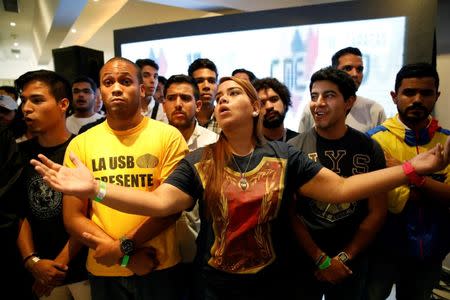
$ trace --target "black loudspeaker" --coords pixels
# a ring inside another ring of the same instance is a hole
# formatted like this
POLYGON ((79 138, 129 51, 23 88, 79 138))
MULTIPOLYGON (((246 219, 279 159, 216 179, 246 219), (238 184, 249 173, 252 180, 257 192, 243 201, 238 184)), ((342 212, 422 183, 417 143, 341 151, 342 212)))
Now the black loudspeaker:
POLYGON ((72 47, 61 48, 52 50, 55 72, 56 72, 63 76, 71 82, 80 76, 90 76, 96 83, 98 87, 99 84, 99 72, 104 63, 104 56, 103 51, 96 50, 79 46, 70 46, 72 47))

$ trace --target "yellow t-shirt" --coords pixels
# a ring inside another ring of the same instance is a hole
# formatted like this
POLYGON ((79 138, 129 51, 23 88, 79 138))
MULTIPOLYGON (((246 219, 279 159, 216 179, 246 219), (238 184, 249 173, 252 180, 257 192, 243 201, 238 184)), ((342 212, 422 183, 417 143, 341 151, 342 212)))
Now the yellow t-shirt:
MULTIPOLYGON (((145 117, 139 125, 129 130, 123 131, 115 131, 109 127, 107 121, 74 138, 67 148, 64 163, 70 167, 74 167, 68 156, 72 150, 80 159, 93 173, 94 177, 110 183, 148 191, 152 191, 164 181, 188 151, 186 143, 180 132, 175 128, 162 122, 156 121, 145 117)), ((114 239, 119 238, 142 223, 148 217, 124 213, 93 201, 90 216, 93 222, 114 239)), ((164 269, 172 266, 181 261, 175 238, 175 224, 157 236, 143 245, 157 248, 157 256, 160 263, 157 269, 164 269)), ((109 267, 96 263, 93 257, 94 251, 90 249, 87 261, 87 270, 97 276, 129 276, 133 274, 129 269, 116 265, 109 267)))

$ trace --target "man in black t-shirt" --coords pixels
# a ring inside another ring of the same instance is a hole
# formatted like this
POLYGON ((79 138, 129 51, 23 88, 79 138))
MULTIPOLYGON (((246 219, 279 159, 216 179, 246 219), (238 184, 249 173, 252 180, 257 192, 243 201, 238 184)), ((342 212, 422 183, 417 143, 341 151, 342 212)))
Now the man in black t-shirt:
MULTIPOLYGON (((361 299, 367 270, 367 257, 365 250, 372 241, 385 218, 386 212, 386 194, 375 194, 366 200, 342 204, 330 204, 303 198, 298 198, 296 212, 291 215, 291 220, 298 243, 303 250, 297 259, 308 266, 302 265, 297 272, 300 284, 296 286, 297 299, 321 299, 325 294, 327 299, 361 299)), ((316 126, 288 142, 306 153, 312 160, 317 161, 338 174, 345 177, 368 172, 385 167, 384 155, 379 145, 365 135, 346 125, 345 120, 355 100, 356 85, 345 72, 329 67, 318 71, 312 75, 310 86, 311 99, 310 108, 316 126)))
POLYGON ((289 129, 284 127, 284 121, 288 108, 292 105, 289 89, 275 78, 266 78, 255 80, 253 84, 258 94, 261 105, 261 112, 263 119, 263 126, 262 131, 265 138, 271 141, 279 141, 286 142, 290 139, 298 135, 298 133, 289 129))
MULTIPOLYGON (((79 300, 90 299, 90 288, 87 278, 87 272, 85 266, 87 250, 80 242, 71 237, 65 230, 63 219, 63 210, 62 193, 55 191, 48 186, 31 165, 26 164, 18 181, 16 192, 24 208, 22 218, 22 223, 18 239, 18 246, 22 256, 25 267, 34 276, 33 291, 38 297, 47 296, 59 299, 74 299, 79 300)), ((73 136, 67 129, 65 115, 71 99, 71 87, 67 80, 54 72, 45 70, 26 72, 16 80, 16 85, 20 90, 25 121, 35 138, 19 144, 19 150, 26 159, 36 158, 39 153, 45 154, 61 164, 67 146, 73 136)))

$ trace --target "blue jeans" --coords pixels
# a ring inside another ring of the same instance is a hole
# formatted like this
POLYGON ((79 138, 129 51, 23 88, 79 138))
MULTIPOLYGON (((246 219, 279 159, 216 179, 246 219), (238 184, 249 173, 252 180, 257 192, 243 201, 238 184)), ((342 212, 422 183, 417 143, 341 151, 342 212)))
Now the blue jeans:
POLYGON ((367 291, 366 300, 384 300, 389 296, 394 283, 396 288, 396 299, 401 300, 430 300, 433 287, 436 287, 439 281, 442 263, 439 261, 425 261, 405 256, 397 256, 389 255, 378 253, 371 256, 367 281, 367 291))
POLYGON ((95 276, 89 273, 89 278, 91 285, 92 300, 176 300, 180 299, 182 295, 179 295, 180 285, 179 267, 178 265, 168 269, 153 271, 146 275, 142 276, 117 277, 95 276))

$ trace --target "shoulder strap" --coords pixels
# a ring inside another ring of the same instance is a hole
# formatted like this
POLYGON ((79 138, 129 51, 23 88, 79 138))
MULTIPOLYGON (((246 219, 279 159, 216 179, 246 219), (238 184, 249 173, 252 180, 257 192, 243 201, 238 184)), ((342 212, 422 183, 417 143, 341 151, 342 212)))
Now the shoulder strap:
POLYGON ((156 118, 159 106, 160 103, 154 99, 152 100, 155 101, 155 105, 154 106, 151 114, 151 118, 156 120, 156 118))

